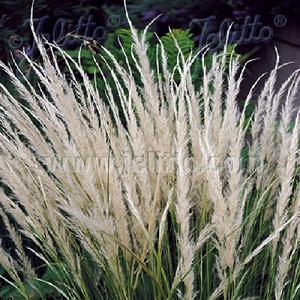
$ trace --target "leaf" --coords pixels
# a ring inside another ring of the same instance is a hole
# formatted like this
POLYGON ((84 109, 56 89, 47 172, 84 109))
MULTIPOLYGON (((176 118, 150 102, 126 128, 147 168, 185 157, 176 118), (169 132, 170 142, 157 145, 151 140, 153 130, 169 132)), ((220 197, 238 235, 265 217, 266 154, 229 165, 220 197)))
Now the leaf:
POLYGON ((95 66, 90 66, 86 69, 87 73, 91 74, 100 73, 100 72, 97 66, 93 65, 95 66))
POLYGON ((24 300, 24 296, 20 295, 20 294, 16 288, 10 285, 9 285, 7 286, 6 286, 0 290, 0 298, 4 300, 12 299, 17 300, 24 300))
MULTIPOLYGON (((24 300, 24 295, 15 287, 11 285, 9 285, 1 289, 0 294, 1 299, 6 300, 12 299, 15 300, 24 300)), ((35 289, 31 284, 25 282, 24 287, 25 289, 29 299, 34 300, 40 300, 42 295, 44 296, 49 292, 46 290, 41 288, 41 286, 37 286, 35 289), (44 293, 41 292, 43 291, 44 293)))

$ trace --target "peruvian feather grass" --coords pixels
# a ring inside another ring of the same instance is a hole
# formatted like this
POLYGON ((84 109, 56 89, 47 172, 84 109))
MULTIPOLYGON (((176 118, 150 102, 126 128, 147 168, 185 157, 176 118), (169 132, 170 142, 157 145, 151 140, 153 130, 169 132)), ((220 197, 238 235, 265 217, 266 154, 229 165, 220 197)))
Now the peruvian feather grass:
POLYGON ((156 70, 152 70, 147 56, 146 31, 139 35, 127 16, 134 41, 131 54, 135 65, 131 67, 125 55, 125 66, 121 66, 107 50, 112 62, 107 62, 116 87, 126 123, 122 122, 112 89, 107 82, 104 91, 97 91, 82 68, 81 64, 55 45, 46 45, 35 36, 42 61, 38 64, 26 57, 38 80, 38 87, 34 88, 24 77, 21 82, 10 68, 1 63, 2 67, 10 77, 19 95, 17 100, 2 84, 1 89, 0 177, 3 189, 0 194, 2 228, 1 233, 0 263, 3 270, 1 277, 1 299, 101 299, 300 299, 300 278, 299 253, 300 226, 299 222, 300 200, 298 167, 299 145, 299 114, 292 105, 299 83, 298 71, 292 74, 277 92, 275 86, 280 59, 266 81, 251 119, 246 119, 246 108, 251 99, 254 87, 250 90, 242 110, 238 106, 237 100, 246 65, 241 69, 237 58, 230 58, 229 71, 225 76, 226 52, 214 54, 211 69, 207 68, 203 53, 203 83, 199 91, 194 88, 190 72, 195 56, 185 58, 179 53, 177 66, 171 73, 167 67, 167 58, 162 43, 158 55, 162 56, 156 70), (59 51, 69 69, 69 78, 62 73, 55 56, 55 51, 59 51), (138 70, 142 84, 138 84, 131 71, 133 67, 138 70), (81 79, 74 75, 71 63, 75 65, 81 79), (181 80, 176 83, 173 74, 179 72, 181 80), (104 93, 109 101, 109 108, 101 97, 104 93))

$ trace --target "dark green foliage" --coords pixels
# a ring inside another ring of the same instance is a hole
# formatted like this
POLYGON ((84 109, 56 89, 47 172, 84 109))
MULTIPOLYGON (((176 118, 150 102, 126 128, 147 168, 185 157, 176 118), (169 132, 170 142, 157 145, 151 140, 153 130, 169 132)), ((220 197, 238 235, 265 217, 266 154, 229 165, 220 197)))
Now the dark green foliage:
MULTIPOLYGON (((186 60, 191 53, 196 57, 190 69, 194 86, 198 90, 201 86, 203 74, 201 56, 204 52, 197 49, 190 29, 185 30, 179 29, 173 29, 160 38, 166 54, 168 58, 167 62, 169 72, 174 72, 173 77, 177 85, 180 81, 180 72, 176 69, 176 65, 182 63, 182 57, 186 60)), ((110 68, 113 64, 109 55, 102 49, 100 45, 92 41, 85 41, 84 47, 74 50, 68 50, 67 53, 75 60, 80 59, 83 68, 90 77, 91 81, 98 90, 102 98, 106 100, 105 87, 105 83, 102 76, 108 81, 113 90, 115 97, 115 101, 119 104, 118 95, 111 73, 110 68), (99 64, 102 74, 96 64, 95 61, 99 64)), ((121 66, 126 68, 126 62, 123 51, 125 52, 130 66, 135 66, 133 56, 135 52, 132 48, 133 41, 130 30, 121 28, 117 30, 113 33, 109 33, 104 45, 105 48, 109 50, 121 66)), ((161 45, 154 33, 148 31, 147 40, 149 45, 147 54, 150 60, 152 70, 158 70, 153 75, 157 78, 159 70, 162 66, 161 55, 161 45), (159 69, 157 69, 157 62, 156 57, 158 57, 159 69)), ((227 62, 225 72, 226 75, 228 69, 230 56, 239 56, 235 51, 235 46, 231 45, 226 48, 227 62)), ((212 54, 206 53, 204 60, 205 65, 210 69, 212 61, 212 54)), ((132 74, 137 83, 141 84, 140 75, 136 68, 132 67, 132 74)), ((71 63, 74 72, 76 75, 76 70, 75 65, 71 63)), ((66 65, 63 71, 68 74, 68 68, 66 65)), ((119 106, 119 112, 122 117, 122 111, 120 103, 119 106)), ((241 56, 240 59, 245 60, 246 56, 241 56)), ((59 51, 57 55, 61 55, 59 51)))

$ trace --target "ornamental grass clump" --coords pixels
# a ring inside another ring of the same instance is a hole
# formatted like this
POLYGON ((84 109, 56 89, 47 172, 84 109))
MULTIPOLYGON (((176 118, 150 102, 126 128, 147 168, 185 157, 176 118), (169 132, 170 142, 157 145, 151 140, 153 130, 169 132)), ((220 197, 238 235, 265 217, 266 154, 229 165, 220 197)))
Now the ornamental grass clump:
POLYGON ((79 63, 56 45, 45 44, 35 36, 42 60, 37 63, 26 57, 39 82, 36 89, 24 77, 20 80, 9 67, 1 63, 2 67, 10 77, 18 94, 17 99, 2 84, 1 89, 0 177, 2 189, 0 194, 1 234, 0 262, 1 268, 1 299, 114 299, 299 299, 300 266, 298 261, 300 229, 299 222, 300 202, 298 166, 299 146, 299 115, 293 105, 299 83, 298 71, 292 74, 277 92, 274 87, 280 60, 266 80, 251 119, 246 118, 246 108, 251 100, 254 87, 249 91, 244 107, 240 109, 237 101, 246 66, 240 67, 237 56, 230 58, 228 75, 225 71, 226 51, 213 55, 210 69, 205 65, 205 53, 198 53, 202 58, 203 82, 199 90, 194 87, 190 70, 196 56, 182 57, 179 47, 178 63, 172 72, 168 71, 166 54, 162 43, 157 54, 161 56, 155 70, 151 69, 147 55, 146 30, 140 36, 128 18, 133 38, 132 55, 134 66, 130 65, 125 53, 123 66, 105 49, 111 61, 106 61, 118 93, 118 103, 104 75, 105 90, 97 91, 79 63), (68 77, 63 75, 54 52, 59 51, 69 69, 68 77), (131 75, 133 67, 139 72, 139 79, 131 75), (179 82, 174 80, 174 73, 180 74, 179 82), (81 77, 75 76, 71 62, 81 77), (104 94, 109 101, 109 107, 102 98, 104 94), (120 106, 125 120, 120 119, 120 106))

